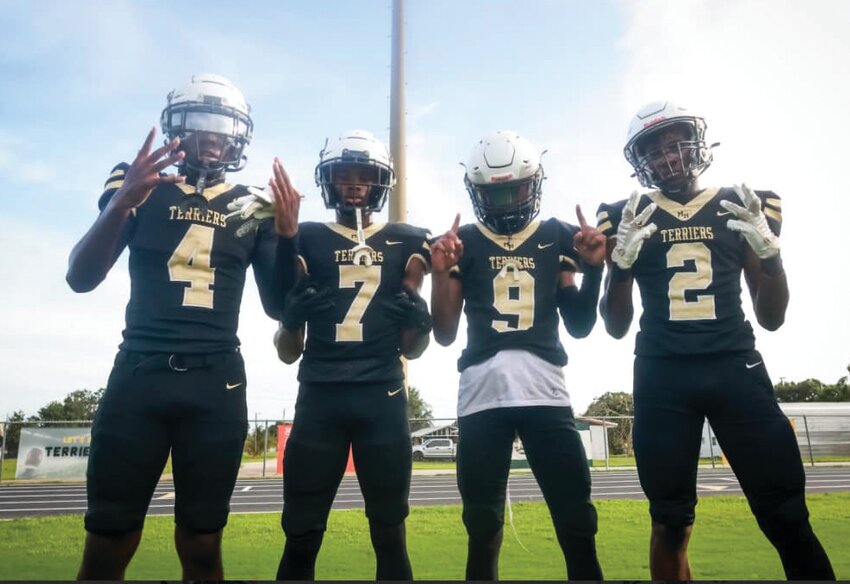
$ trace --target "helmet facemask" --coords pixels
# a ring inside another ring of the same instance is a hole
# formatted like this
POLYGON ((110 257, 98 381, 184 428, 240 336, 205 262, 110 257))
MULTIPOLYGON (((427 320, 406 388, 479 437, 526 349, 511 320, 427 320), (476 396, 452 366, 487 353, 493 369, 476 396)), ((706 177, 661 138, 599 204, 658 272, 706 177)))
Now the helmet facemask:
POLYGON ((706 144, 704 138, 706 124, 702 118, 694 117, 679 117, 656 124, 634 136, 624 149, 625 156, 634 169, 640 184, 647 188, 656 187, 665 192, 675 193, 684 189, 686 185, 697 179, 712 163, 713 157, 711 150, 706 144), (663 149, 659 144, 661 135, 674 129, 684 130, 685 138, 665 145, 663 149), (667 154, 672 153, 672 157, 667 154))
POLYGON ((252 138, 253 124, 250 114, 250 108, 239 90, 226 79, 215 75, 203 74, 195 75, 187 86, 170 92, 167 98, 168 103, 161 115, 161 128, 169 141, 179 137, 187 156, 177 165, 182 175, 198 175, 198 191, 202 190, 204 182, 216 182, 223 180, 225 172, 235 172, 243 169, 247 161, 245 150, 252 138))
POLYGON ((527 178, 507 182, 483 184, 473 184, 466 175, 463 180, 471 199, 476 216, 480 222, 496 233, 510 235, 518 232, 525 228, 539 213, 542 190, 543 170, 541 166, 535 174, 527 178))
POLYGON ((320 154, 320 161, 315 170, 316 184, 320 187, 326 207, 336 209, 340 214, 353 215, 356 208, 368 213, 381 211, 395 182, 395 175, 386 147, 370 134, 360 131, 353 131, 342 137, 331 147, 327 142, 320 154), (344 188, 347 183, 366 187, 366 194, 359 203, 353 202, 340 191, 340 186, 344 188))

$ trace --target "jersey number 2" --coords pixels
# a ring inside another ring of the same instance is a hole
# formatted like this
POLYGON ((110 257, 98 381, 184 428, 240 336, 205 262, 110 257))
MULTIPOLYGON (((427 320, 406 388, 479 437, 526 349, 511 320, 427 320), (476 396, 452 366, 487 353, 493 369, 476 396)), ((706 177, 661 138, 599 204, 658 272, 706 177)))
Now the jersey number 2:
POLYGON ((687 301, 684 294, 689 290, 705 290, 712 284, 713 272, 711 261, 711 250, 702 242, 693 243, 678 243, 671 246, 666 255, 668 268, 683 267, 687 260, 693 260, 696 269, 692 272, 676 272, 670 279, 668 291, 670 320, 677 321, 704 320, 712 320, 716 318, 714 294, 699 294, 694 301, 687 301))
POLYGON ((188 282, 189 286, 184 289, 182 305, 213 309, 213 292, 211 288, 215 279, 215 268, 211 268, 211 253, 215 231, 212 227, 192 224, 185 235, 172 254, 168 262, 169 277, 171 281, 188 282))

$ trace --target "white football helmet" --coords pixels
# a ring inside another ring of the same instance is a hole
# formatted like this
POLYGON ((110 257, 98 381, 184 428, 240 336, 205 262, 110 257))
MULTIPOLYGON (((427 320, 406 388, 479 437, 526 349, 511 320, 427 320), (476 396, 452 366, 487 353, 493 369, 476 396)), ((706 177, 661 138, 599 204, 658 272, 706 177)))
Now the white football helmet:
MULTIPOLYGON (((197 132, 206 132, 223 136, 228 146, 221 149, 220 159, 211 163, 207 161, 203 171, 237 171, 243 169, 248 158, 243 154, 252 137, 253 124, 250 114, 250 108, 240 90, 224 77, 212 74, 194 74, 188 85, 170 92, 167 97, 167 104, 161 115, 161 125, 163 133, 169 140, 179 137, 183 139, 197 132)), ((183 163, 190 167, 199 162, 184 159, 183 163)))
POLYGON ((350 130, 343 133, 333 141, 327 140, 320 154, 320 160, 314 171, 315 183, 320 187, 326 207, 349 213, 355 210, 353 206, 345 202, 334 185, 334 170, 340 164, 368 166, 377 170, 375 182, 371 183, 365 204, 361 207, 364 211, 379 212, 383 208, 390 190, 395 186, 395 176, 389 151, 386 145, 369 132, 361 130, 350 130))
POLYGON ((665 181, 649 163, 654 159, 658 160, 659 152, 646 151, 646 138, 665 128, 675 125, 682 125, 687 127, 690 139, 677 142, 679 157, 682 169, 694 180, 712 164, 713 156, 711 150, 716 144, 711 147, 706 146, 705 137, 706 124, 704 118, 691 114, 687 109, 669 101, 656 101, 648 104, 641 108, 633 118, 629 127, 624 153, 627 160, 635 170, 635 175, 645 188, 655 187, 662 188, 665 181))
POLYGON ((478 220, 494 232, 506 235, 516 233, 528 225, 539 213, 544 173, 541 163, 541 154, 531 142, 512 131, 500 130, 485 136, 474 148, 467 164, 464 182, 471 199, 478 220))

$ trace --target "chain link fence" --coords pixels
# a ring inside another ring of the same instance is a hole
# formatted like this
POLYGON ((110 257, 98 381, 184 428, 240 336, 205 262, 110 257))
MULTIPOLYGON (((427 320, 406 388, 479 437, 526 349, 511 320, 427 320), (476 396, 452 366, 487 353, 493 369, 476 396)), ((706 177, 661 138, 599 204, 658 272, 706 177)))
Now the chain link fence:
MULTIPOLYGON (((85 462, 92 421, 82 420, 42 421, 6 421, 0 423, 0 482, 23 478, 47 461, 55 464, 55 458, 71 458, 79 466, 85 462)), ((809 414, 788 416, 794 429, 803 461, 810 466, 850 463, 850 415, 809 414)), ((613 469, 635 467, 632 438, 633 418, 629 416, 578 417, 576 421, 588 456, 588 464, 595 469, 613 469)), ((452 471, 455 467, 459 436, 457 420, 453 418, 410 419, 412 450, 415 471, 452 471)), ((273 477, 279 474, 279 447, 285 443, 292 420, 261 419, 256 416, 250 421, 244 448, 241 477, 273 477)), ((700 464, 714 469, 728 464, 710 425, 706 423, 703 428, 700 451, 700 464)), ((521 440, 516 437, 511 465, 516 468, 527 468, 521 440)), ((170 474, 170 461, 163 470, 166 476, 170 474)))

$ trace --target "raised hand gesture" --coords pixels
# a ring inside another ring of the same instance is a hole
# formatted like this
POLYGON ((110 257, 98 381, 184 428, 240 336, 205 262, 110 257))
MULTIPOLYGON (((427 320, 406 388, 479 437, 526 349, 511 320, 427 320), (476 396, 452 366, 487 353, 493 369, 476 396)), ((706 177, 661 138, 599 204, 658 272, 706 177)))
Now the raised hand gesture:
POLYGON ((579 222, 580 230, 574 237, 574 247, 584 262, 593 266, 601 266, 604 262, 607 252, 606 248, 607 242, 605 235, 596 228, 589 226, 581 210, 580 205, 576 205, 576 214, 579 222))
POLYGON ((185 155, 184 151, 172 152, 180 145, 180 139, 176 138, 151 153, 152 144, 156 134, 156 128, 152 128, 146 138, 135 159, 125 173, 123 184, 116 193, 113 198, 114 203, 127 210, 135 209, 143 204, 150 195, 153 189, 160 184, 184 182, 184 177, 173 174, 159 174, 162 170, 182 159, 185 155))
POLYGON ((460 222, 460 214, 458 213, 455 218, 450 230, 441 236, 431 247, 431 254, 432 272, 437 273, 442 273, 446 272, 456 265, 463 255, 463 242, 457 235, 460 222))
POLYGON ((616 236, 616 244, 612 254, 612 259, 620 269, 626 270, 631 268, 636 260, 644 242, 658 229, 654 223, 646 224, 646 222, 658 206, 653 202, 645 208, 639 215, 635 216, 640 196, 637 191, 633 191, 623 210, 622 216, 616 236))
POLYGON ((780 249, 779 238, 770 230, 759 197, 748 187, 743 182, 740 186, 732 185, 735 191, 744 206, 738 205, 730 201, 720 201, 720 205, 733 214, 737 218, 728 220, 727 226, 730 230, 742 233, 747 242, 759 258, 766 259, 779 255, 780 249))
POLYGON ((302 196, 293 186, 279 159, 275 158, 273 165, 273 178, 268 181, 274 195, 274 217, 276 233, 287 238, 294 238, 298 231, 298 215, 302 196))

